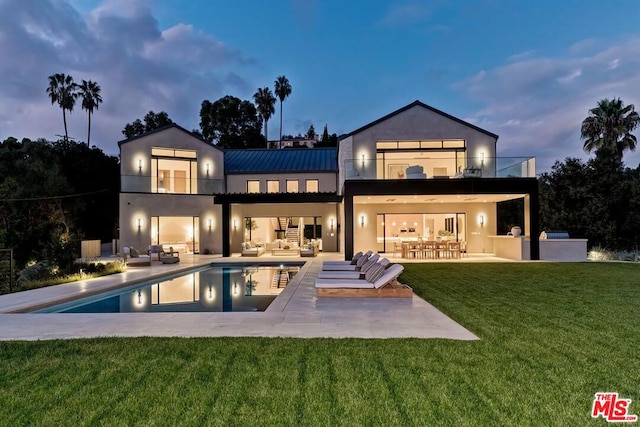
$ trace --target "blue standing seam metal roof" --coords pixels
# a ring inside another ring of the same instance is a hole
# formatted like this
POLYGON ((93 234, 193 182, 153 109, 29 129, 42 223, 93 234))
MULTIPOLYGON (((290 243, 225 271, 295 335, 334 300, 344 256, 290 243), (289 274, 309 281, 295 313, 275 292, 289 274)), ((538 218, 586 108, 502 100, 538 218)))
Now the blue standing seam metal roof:
POLYGON ((304 172, 336 172, 338 169, 337 148, 315 148, 311 149, 255 149, 225 150, 224 163, 225 174, 267 173, 304 172))

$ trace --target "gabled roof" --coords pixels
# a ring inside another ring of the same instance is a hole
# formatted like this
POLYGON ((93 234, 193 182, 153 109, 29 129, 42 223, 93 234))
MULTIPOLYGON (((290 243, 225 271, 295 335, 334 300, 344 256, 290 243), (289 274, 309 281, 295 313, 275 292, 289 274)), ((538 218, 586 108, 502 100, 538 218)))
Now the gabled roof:
POLYGON ((338 171, 337 148, 314 148, 312 149, 248 149, 226 150, 224 157, 224 166, 225 174, 264 173, 287 173, 322 172, 334 172, 338 171))
POLYGON ((146 136, 161 132, 171 128, 175 128, 210 146, 215 148, 220 149, 206 140, 199 136, 175 123, 172 123, 152 130, 144 133, 118 142, 119 147, 124 144, 146 136))
POLYGON ((372 122, 361 127, 347 134, 341 135, 339 139, 341 140, 350 136, 361 132, 390 118, 416 106, 420 106, 449 119, 457 122, 494 138, 498 139, 499 136, 493 133, 444 112, 421 102, 422 101, 416 100, 408 105, 372 122))

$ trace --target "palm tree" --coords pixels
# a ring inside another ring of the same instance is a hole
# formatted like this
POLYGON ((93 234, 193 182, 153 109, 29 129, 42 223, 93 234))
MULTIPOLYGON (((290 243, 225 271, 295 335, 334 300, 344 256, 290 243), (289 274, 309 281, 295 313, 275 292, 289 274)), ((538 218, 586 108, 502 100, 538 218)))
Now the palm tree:
POLYGON ((257 108, 258 112, 264 121, 264 133, 265 139, 268 143, 268 128, 267 123, 270 118, 275 112, 275 108, 274 106, 276 99, 268 86, 263 88, 258 88, 257 92, 253 95, 257 108))
POLYGON ((87 146, 90 146, 91 118, 94 109, 98 110, 99 104, 103 101, 100 94, 101 88, 96 82, 90 81, 82 80, 82 84, 79 86, 80 94, 82 98, 82 108, 88 111, 88 129, 87 146))
POLYGON ((278 77, 275 81, 275 87, 274 91, 280 100, 280 136, 279 140, 281 147, 282 135, 282 104, 285 99, 291 94, 292 89, 290 84, 287 78, 283 75, 278 77))
POLYGON ((77 84, 73 82, 73 78, 69 75, 58 73, 48 77, 49 79, 49 86, 46 91, 49 95, 52 104, 57 103, 60 107, 62 109, 65 132, 65 141, 68 141, 68 135, 66 117, 66 109, 71 113, 73 110, 77 96, 77 84))
POLYGON ((581 137, 585 140, 583 149, 588 152, 596 150, 596 154, 605 152, 614 156, 618 163, 622 162, 623 153, 627 150, 634 151, 637 143, 636 137, 630 133, 640 125, 640 118, 633 104, 625 105, 619 98, 611 100, 605 98, 598 102, 598 106, 589 111, 589 116, 582 122, 581 137))

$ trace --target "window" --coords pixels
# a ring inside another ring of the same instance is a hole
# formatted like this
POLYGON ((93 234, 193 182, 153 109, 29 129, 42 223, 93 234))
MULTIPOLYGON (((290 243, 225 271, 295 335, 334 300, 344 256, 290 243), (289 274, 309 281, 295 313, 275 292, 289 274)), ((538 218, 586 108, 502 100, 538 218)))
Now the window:
POLYGON ((277 180, 267 180, 267 193, 278 193, 280 190, 279 181, 277 180))
POLYGON ((311 193, 317 193, 319 190, 319 183, 317 179, 309 179, 307 180, 306 181, 306 187, 305 191, 311 193))
POLYGON ((298 185, 298 180, 287 180, 286 183, 286 189, 287 193, 297 193, 299 192, 298 185))
POLYGON ((259 193, 260 191, 259 181, 257 180, 248 180, 247 183, 247 193, 259 193))
POLYGON ((151 193, 197 194, 197 164, 196 153, 191 151, 154 148, 152 149, 151 170, 151 193))

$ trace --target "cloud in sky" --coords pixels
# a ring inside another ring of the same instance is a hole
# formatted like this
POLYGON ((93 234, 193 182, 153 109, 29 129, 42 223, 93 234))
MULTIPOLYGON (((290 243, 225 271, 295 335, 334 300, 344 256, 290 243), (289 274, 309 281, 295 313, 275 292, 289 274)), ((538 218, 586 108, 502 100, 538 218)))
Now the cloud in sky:
MULTIPOLYGON (((60 72, 72 75, 77 82, 92 79, 101 85, 104 102, 94 114, 99 115, 93 122, 92 141, 109 153, 117 153, 116 141, 124 138, 121 131, 126 123, 142 117, 149 110, 168 112, 171 118, 187 126, 197 126, 200 102, 204 99, 217 99, 230 89, 252 87, 242 76, 242 71, 256 62, 208 34, 181 23, 161 31, 148 3, 117 0, 104 1, 88 15, 81 15, 67 3, 62 1, 37 0, 26 2, 19 0, 6 0, 0 6, 0 54, 5 60, 0 63, 0 127, 11 129, 15 137, 52 138, 64 132, 60 108, 51 105, 45 92, 49 75, 60 72)), ((78 100, 74 111, 68 119, 70 136, 86 141, 86 115, 78 100)))
MULTIPOLYGON (((292 0, 282 7, 254 6, 252 15, 235 5, 202 3, 192 8, 198 12, 160 23, 158 2, 154 0, 76 0, 73 7, 67 0, 0 0, 0 119, 0 140, 9 136, 54 139, 64 132, 60 108, 52 106, 46 94, 47 76, 58 72, 72 75, 77 82, 90 79, 101 84, 103 100, 92 121, 92 142, 110 154, 115 154, 125 124, 143 116, 150 110, 167 112, 173 120, 188 129, 198 128, 200 102, 231 94, 249 99, 256 88, 271 84, 277 75, 286 74, 294 87, 293 96, 284 103, 284 133, 304 133, 312 122, 319 133, 326 122, 331 133, 348 132, 418 99, 500 135, 498 147, 502 156, 537 156, 539 171, 548 170, 553 162, 569 156, 586 158, 579 135, 580 123, 600 99, 617 97, 640 108, 640 36, 600 38, 587 33, 581 41, 569 37, 550 50, 545 40, 504 40, 504 34, 487 28, 475 33, 480 42, 470 43, 467 35, 455 28, 467 28, 481 17, 468 22, 462 6, 443 0, 428 3, 408 0, 389 6, 388 2, 372 2, 366 12, 347 2, 334 9, 331 2, 292 0), (285 16, 290 7, 297 25, 287 33, 261 30, 266 18, 285 16), (326 25, 338 9, 343 19, 373 31, 344 33, 326 25), (476 46, 490 43, 493 48, 483 51, 476 46)), ((87 116, 78 103, 68 120, 70 136, 86 141, 87 116)), ((629 167, 638 165, 640 153, 624 156, 629 167)), ((277 133, 278 112, 269 125, 272 135, 277 133)), ((166 6, 165 15, 178 6, 166 6)))
MULTIPOLYGON (((640 39, 630 39, 614 46, 594 48, 598 44, 591 40, 572 46, 559 58, 535 57, 534 51, 508 58, 509 63, 490 69, 483 70, 456 84, 456 88, 483 106, 466 119, 501 135, 498 144, 500 155, 510 156, 536 154, 539 170, 548 170, 555 160, 562 160, 567 157, 579 157, 585 159, 589 156, 582 150, 583 142, 580 138, 580 124, 601 98, 620 98, 627 104, 633 104, 640 109, 640 75, 637 71, 640 67, 640 39)), ((625 155, 627 165, 635 168, 640 160, 638 152, 625 155)))

